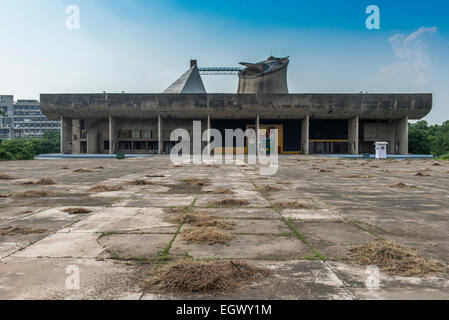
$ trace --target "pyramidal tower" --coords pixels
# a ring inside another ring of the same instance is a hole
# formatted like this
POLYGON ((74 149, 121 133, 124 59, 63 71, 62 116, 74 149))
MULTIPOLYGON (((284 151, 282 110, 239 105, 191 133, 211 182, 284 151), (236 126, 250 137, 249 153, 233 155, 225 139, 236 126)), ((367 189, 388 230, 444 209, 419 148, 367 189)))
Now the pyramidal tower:
POLYGON ((162 93, 166 94, 181 94, 206 93, 206 91, 201 77, 198 69, 196 60, 190 60, 190 69, 186 72, 171 85, 162 93))

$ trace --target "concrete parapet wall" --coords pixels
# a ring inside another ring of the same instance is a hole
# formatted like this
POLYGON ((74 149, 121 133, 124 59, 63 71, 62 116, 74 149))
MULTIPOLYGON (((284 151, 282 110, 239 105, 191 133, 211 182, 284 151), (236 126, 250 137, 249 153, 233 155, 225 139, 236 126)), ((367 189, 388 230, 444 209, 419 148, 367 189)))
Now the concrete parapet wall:
POLYGON ((41 94, 41 108, 44 114, 52 119, 58 119, 62 116, 74 119, 107 119, 111 116, 117 119, 156 119, 160 115, 166 119, 174 118, 183 119, 206 119, 209 113, 212 118, 229 119, 254 119, 258 114, 261 118, 280 119, 303 119, 308 115, 313 119, 350 119, 357 116, 361 119, 373 119, 396 120, 406 117, 411 120, 420 119, 428 114, 432 107, 432 94, 421 94, 270 94, 266 95, 246 94, 41 94))

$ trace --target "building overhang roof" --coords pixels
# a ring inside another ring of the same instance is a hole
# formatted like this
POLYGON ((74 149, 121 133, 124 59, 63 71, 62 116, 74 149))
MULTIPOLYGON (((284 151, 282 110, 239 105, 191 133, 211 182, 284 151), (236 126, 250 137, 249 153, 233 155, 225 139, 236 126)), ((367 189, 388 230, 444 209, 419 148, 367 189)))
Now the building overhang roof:
POLYGON ((254 119, 258 114, 261 118, 272 119, 302 119, 308 115, 313 119, 349 119, 357 116, 361 119, 386 120, 393 120, 407 117, 412 120, 417 120, 422 118, 430 112, 432 107, 432 94, 425 93, 405 94, 271 94, 264 95, 246 94, 115 94, 41 94, 40 100, 42 112, 51 119, 58 119, 62 116, 75 119, 87 119, 92 118, 101 119, 110 117, 128 119, 156 119, 159 115, 169 118, 194 119, 206 118, 209 114, 212 118, 221 119, 254 119))

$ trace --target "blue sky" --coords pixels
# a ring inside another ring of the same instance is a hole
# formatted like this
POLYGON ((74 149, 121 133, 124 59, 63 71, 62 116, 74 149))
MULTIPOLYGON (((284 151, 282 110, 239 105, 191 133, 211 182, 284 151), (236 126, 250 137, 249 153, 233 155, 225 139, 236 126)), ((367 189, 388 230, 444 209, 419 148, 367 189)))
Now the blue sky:
MULTIPOLYGON (((0 0, 0 71, 0 94, 14 94, 16 99, 38 98, 40 93, 73 92, 161 92, 186 70, 190 59, 196 58, 201 66, 237 66, 240 61, 256 62, 266 58, 270 55, 291 57, 288 76, 290 93, 324 92, 430 92, 434 94, 434 108, 426 120, 432 123, 441 123, 449 118, 449 2, 445 1, 364 0, 264 1, 166 0, 162 1, 120 0, 0 0), (368 5, 377 5, 380 10, 380 30, 369 30, 364 26, 367 15, 365 10, 368 5), (77 5, 80 10, 80 30, 68 30, 65 26, 67 5, 77 5)), ((237 88, 237 76, 203 76, 207 92, 235 92, 237 88)))

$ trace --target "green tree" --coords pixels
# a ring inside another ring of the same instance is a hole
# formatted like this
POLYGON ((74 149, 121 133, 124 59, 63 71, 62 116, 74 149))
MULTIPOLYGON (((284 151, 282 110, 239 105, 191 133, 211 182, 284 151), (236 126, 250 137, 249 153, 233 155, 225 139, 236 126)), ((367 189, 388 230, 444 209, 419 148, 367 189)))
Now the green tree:
POLYGON ((414 124, 409 124, 409 152, 413 154, 431 154, 439 156, 449 153, 449 121, 444 122, 442 125, 430 125, 425 121, 419 121, 414 124))
POLYGON ((34 138, 23 138, 7 140, 7 139, 0 141, 0 160, 29 160, 33 159, 35 155, 39 154, 50 153, 55 153, 59 152, 60 148, 60 133, 57 131, 46 131, 42 138, 38 139, 34 138))
POLYGON ((449 121, 447 121, 440 126, 439 129, 431 139, 432 149, 432 153, 436 155, 442 155, 448 153, 449 153, 449 121))
POLYGON ((426 131, 421 129, 415 129, 409 132, 409 153, 414 154, 429 154, 433 151, 432 150, 429 137, 426 131))

